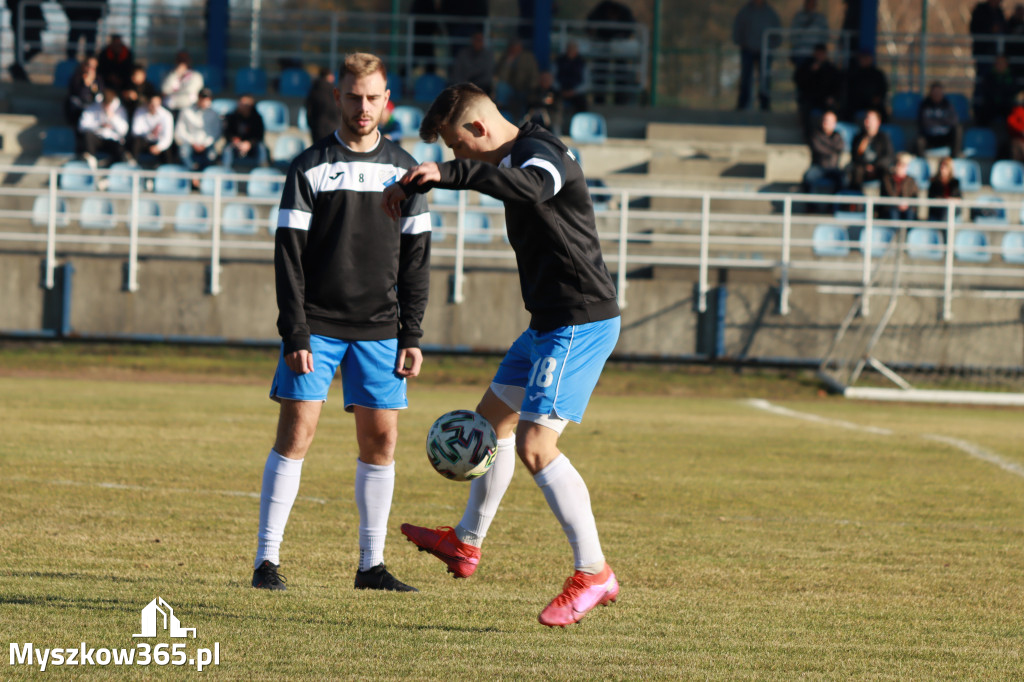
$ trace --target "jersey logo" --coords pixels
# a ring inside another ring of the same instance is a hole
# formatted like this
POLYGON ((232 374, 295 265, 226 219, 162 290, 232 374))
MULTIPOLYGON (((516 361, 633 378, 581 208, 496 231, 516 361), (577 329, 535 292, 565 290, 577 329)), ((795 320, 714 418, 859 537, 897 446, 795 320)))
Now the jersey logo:
POLYGON ((336 180, 342 176, 344 175, 344 171, 340 171, 330 176, 329 177, 330 180, 336 180))
POLYGON ((545 393, 537 391, 528 398, 528 400, 532 402, 537 400, 540 398, 544 397, 545 393))

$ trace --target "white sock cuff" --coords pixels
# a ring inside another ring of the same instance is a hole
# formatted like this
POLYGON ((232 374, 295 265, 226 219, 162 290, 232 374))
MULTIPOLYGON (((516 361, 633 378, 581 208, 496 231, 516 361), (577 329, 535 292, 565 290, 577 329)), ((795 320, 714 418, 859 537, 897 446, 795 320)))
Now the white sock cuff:
POLYGON ((558 478, 565 472, 573 468, 566 455, 560 453, 556 458, 536 474, 534 476, 535 483, 540 487, 546 487, 558 478))
POLYGON ((496 448, 508 447, 510 446, 514 447, 515 441, 515 436, 513 435, 508 438, 496 440, 496 448))
POLYGON ((304 459, 290 459, 282 455, 272 448, 268 464, 272 467, 274 473, 285 476, 300 476, 301 470, 304 459))
POLYGON ((357 459, 357 474, 365 476, 372 479, 382 480, 395 477, 395 463, 393 462, 388 465, 376 465, 367 463, 357 459))

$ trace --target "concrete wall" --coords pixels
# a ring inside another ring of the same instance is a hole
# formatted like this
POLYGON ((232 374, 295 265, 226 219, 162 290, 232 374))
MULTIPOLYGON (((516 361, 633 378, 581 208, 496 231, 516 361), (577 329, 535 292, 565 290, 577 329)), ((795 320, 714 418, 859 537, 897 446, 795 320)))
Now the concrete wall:
MULTIPOLYGON (((75 334, 102 336, 124 335, 213 337, 236 341, 276 340, 276 311, 272 265, 268 262, 227 262, 222 266, 220 295, 208 295, 207 263, 194 259, 143 259, 139 266, 139 292, 123 291, 123 258, 79 253, 69 258, 75 269, 70 325, 75 334)), ((883 359, 937 364, 1024 365, 1024 316, 1020 300, 955 299, 953 323, 939 322, 940 299, 903 298, 877 354, 883 359)), ((822 294, 814 283, 793 287, 788 316, 777 315, 777 294, 772 273, 730 273, 724 341, 726 356, 756 359, 783 358, 805 360, 820 358, 826 351, 840 323, 855 299, 852 295, 822 294)), ((438 264, 432 273, 431 298, 425 322, 424 345, 463 350, 502 352, 528 322, 514 269, 467 271, 462 305, 451 303, 452 270, 438 264)), ((629 279, 622 331, 617 351, 619 355, 677 358, 696 354, 697 316, 694 310, 694 271, 676 268, 629 279)), ((53 296, 41 288, 41 255, 37 253, 2 253, 0 263, 0 331, 39 331, 53 326, 53 296)), ((871 321, 884 309, 885 298, 877 297, 871 321)))

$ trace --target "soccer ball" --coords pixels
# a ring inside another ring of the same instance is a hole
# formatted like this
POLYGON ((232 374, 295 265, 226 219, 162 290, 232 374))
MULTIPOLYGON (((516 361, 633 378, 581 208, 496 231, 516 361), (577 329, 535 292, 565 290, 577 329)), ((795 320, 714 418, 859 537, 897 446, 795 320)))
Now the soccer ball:
POLYGON ((447 478, 458 481, 470 480, 481 476, 487 472, 494 462, 496 446, 496 435, 494 429, 484 417, 475 412, 467 410, 456 410, 445 414, 436 420, 429 430, 426 442, 427 455, 434 469, 447 478))

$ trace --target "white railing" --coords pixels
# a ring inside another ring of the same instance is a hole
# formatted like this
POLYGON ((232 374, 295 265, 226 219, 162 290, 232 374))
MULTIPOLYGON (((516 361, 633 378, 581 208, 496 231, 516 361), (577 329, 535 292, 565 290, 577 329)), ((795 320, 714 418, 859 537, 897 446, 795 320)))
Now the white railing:
MULTIPOLYGON (((613 187, 593 188, 600 237, 605 246, 605 258, 616 274, 620 304, 626 306, 630 272, 642 267, 692 268, 697 276, 698 309, 704 312, 712 273, 720 268, 771 272, 777 286, 779 311, 787 315, 793 281, 813 282, 822 292, 871 295, 888 293, 871 285, 876 267, 893 267, 880 258, 894 232, 930 228, 931 243, 903 243, 902 285, 910 295, 942 298, 944 319, 951 319, 954 298, 975 296, 1024 299, 1024 243, 1017 241, 1024 228, 1016 219, 1024 209, 1020 200, 993 204, 984 197, 961 201, 880 198, 868 196, 638 189, 613 187), (946 209, 943 221, 875 219, 875 210, 902 204, 915 206, 924 214, 930 206, 946 209), (805 214, 808 205, 845 208, 842 215, 805 214), (984 244, 960 244, 956 236, 967 229, 983 236, 984 244), (841 239, 815 234, 820 224, 840 227, 841 239), (972 211, 985 210, 988 216, 971 220, 972 211)), ((225 221, 225 207, 239 203, 270 214, 278 203, 278 197, 250 197, 230 190, 254 179, 247 175, 219 174, 205 179, 214 186, 204 194, 157 194, 149 186, 157 171, 135 171, 130 174, 130 192, 70 191, 61 187, 60 174, 88 174, 92 171, 0 165, 0 174, 38 176, 38 184, 0 185, 0 242, 37 244, 45 254, 45 286, 52 287, 59 254, 80 245, 127 257, 128 290, 138 290, 139 257, 169 255, 210 259, 209 292, 219 294, 222 261, 262 253, 270 260, 273 248, 269 215, 254 214, 241 222, 225 221), (206 217, 173 218, 168 207, 155 222, 140 210, 146 201, 177 207, 183 202, 203 205, 206 217), (71 205, 90 198, 112 199, 116 210, 96 227, 94 217, 71 205), (70 204, 66 214, 58 211, 61 201, 70 204)), ((433 253, 438 262, 455 269, 454 301, 464 301, 465 270, 503 261, 512 267, 515 256, 503 238, 504 209, 463 191, 454 205, 430 204, 443 225, 435 227, 433 253)), ((180 174, 189 183, 201 174, 180 174)), ((99 170, 96 177, 109 177, 109 171, 99 170)))

